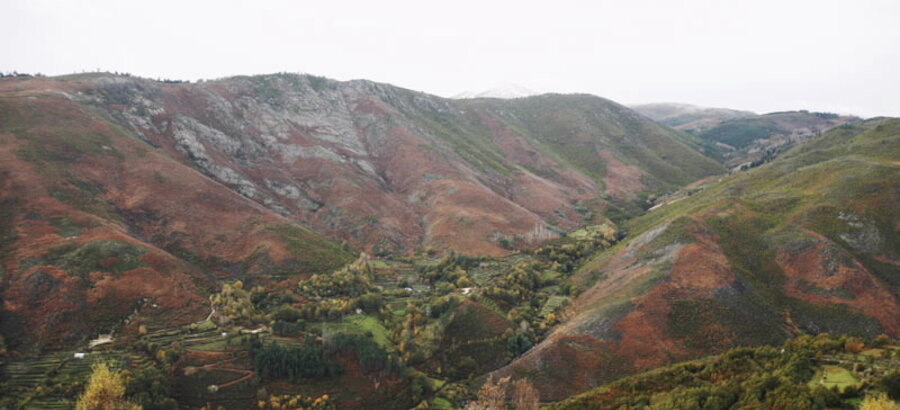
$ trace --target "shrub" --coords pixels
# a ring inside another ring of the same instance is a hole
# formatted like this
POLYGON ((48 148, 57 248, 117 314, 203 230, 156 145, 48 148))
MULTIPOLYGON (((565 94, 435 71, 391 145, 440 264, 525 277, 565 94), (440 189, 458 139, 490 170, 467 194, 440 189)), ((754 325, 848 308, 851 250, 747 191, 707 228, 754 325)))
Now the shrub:
POLYGON ((889 397, 894 400, 900 400, 900 369, 885 376, 881 379, 879 383, 879 387, 886 392, 889 397))
POLYGON ((305 322, 294 322, 276 321, 272 326, 272 331, 275 335, 279 336, 288 337, 295 337, 300 335, 305 329, 305 322))

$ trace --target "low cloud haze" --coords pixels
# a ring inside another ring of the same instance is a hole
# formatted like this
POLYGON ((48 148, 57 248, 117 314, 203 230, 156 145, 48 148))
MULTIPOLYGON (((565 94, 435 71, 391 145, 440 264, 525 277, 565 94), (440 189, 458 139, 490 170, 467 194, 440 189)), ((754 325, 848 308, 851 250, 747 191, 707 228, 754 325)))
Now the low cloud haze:
POLYGON ((514 83, 540 92, 589 92, 624 103, 679 102, 764 112, 801 108, 861 114, 900 116, 900 24, 900 1, 849 1, 584 1, 527 2, 519 1, 461 1, 437 3, 417 1, 256 1, 84 1, 6 0, 0 18, 0 70, 60 74, 99 69, 152 77, 194 79, 287 71, 311 73, 344 80, 362 77, 445 96, 488 89, 502 83, 514 83))

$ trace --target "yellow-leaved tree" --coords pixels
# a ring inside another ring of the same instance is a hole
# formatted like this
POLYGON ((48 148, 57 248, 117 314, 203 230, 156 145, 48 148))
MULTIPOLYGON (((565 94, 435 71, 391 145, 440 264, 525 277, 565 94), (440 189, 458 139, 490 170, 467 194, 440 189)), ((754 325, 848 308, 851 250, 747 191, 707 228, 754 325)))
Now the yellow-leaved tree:
POLYGON ((893 401, 884 393, 876 393, 878 394, 868 395, 866 397, 860 406, 860 410, 900 410, 900 404, 893 401))
POLYGON ((76 410, 143 410, 140 405, 130 402, 125 398, 126 386, 124 375, 119 371, 111 369, 107 363, 99 362, 93 365, 90 379, 84 393, 80 396, 76 405, 76 410))

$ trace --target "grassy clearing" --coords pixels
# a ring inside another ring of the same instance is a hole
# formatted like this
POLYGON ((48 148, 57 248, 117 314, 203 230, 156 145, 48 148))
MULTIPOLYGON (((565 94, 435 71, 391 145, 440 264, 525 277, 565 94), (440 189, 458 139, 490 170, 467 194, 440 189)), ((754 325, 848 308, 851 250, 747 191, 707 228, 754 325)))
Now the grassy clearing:
POLYGON ((56 265, 82 278, 86 278, 89 273, 94 271, 120 273, 143 266, 141 256, 148 250, 144 247, 121 241, 93 241, 81 245, 75 244, 68 244, 52 249, 39 261, 34 263, 38 265, 56 265))
POLYGON ((843 391, 847 388, 852 386, 855 387, 860 385, 860 381, 848 370, 842 367, 833 365, 825 365, 818 369, 809 384, 811 388, 817 385, 822 385, 828 388, 836 387, 839 391, 843 391))
POLYGON ((389 338, 389 332, 376 317, 363 314, 355 314, 344 317, 342 321, 335 323, 326 322, 319 324, 313 324, 314 328, 319 327, 323 333, 330 334, 342 333, 363 335, 368 333, 372 335, 374 341, 384 348, 393 351, 395 347, 389 338))

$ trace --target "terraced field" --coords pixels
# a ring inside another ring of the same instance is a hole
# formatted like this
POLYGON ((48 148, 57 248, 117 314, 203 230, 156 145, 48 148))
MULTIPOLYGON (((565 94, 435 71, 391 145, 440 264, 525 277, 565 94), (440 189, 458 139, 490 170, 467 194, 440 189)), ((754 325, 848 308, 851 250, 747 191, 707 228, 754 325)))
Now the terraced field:
POLYGON ((144 365, 148 359, 144 356, 136 353, 123 351, 101 351, 87 353, 83 359, 74 358, 76 351, 62 351, 40 357, 9 362, 2 367, 2 383, 0 387, 0 407, 20 409, 66 409, 74 407, 73 397, 78 393, 89 376, 93 363, 101 361, 118 363, 122 368, 137 369, 144 365))

